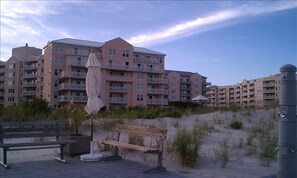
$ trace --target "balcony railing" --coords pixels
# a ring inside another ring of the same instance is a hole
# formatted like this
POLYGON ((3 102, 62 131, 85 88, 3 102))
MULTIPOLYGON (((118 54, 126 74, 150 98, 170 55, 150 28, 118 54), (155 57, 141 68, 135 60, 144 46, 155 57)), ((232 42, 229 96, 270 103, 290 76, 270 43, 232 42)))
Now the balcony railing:
POLYGON ((148 94, 164 94, 164 95, 168 94, 168 90, 164 89, 158 89, 148 88, 147 91, 148 94))
POLYGON ((22 86, 25 87, 32 87, 36 86, 36 83, 30 82, 29 82, 22 83, 22 86))
POLYGON ((0 73, 5 73, 5 69, 0 69, 0 73))
POLYGON ((183 84, 191 84, 192 83, 189 79, 188 81, 186 80, 180 80, 180 83, 183 84))
POLYGON ((87 51, 81 50, 77 50, 71 49, 73 50, 69 50, 65 52, 65 55, 73 55, 84 56, 88 56, 90 53, 87 51))
POLYGON ((72 102, 70 101, 77 102, 87 102, 88 97, 86 96, 76 96, 66 95, 62 95, 58 97, 58 101, 61 102, 72 102))
POLYGON ((276 99, 276 96, 274 95, 265 95, 264 94, 263 99, 276 99))
POLYGON ((275 93, 275 89, 263 89, 263 93, 275 93))
POLYGON ((25 96, 30 96, 28 95, 32 96, 30 95, 36 95, 36 91, 22 91, 22 95, 25 96))
POLYGON ((59 76, 59 78, 86 78, 87 73, 83 72, 67 72, 63 71, 59 76))
POLYGON ((4 77, 2 75, 0 78, 0 81, 4 81, 4 77))
POLYGON ((148 78, 147 81, 149 83, 156 83, 167 84, 168 83, 168 79, 156 78, 148 78))
POLYGON ((164 71, 164 69, 162 68, 143 67, 134 66, 130 65, 114 64, 108 64, 104 63, 106 64, 101 64, 103 68, 116 70, 120 70, 135 71, 149 72, 156 73, 163 73, 164 71))
POLYGON ((4 96, 4 92, 0 92, 0 96, 3 97, 4 96))
POLYGON ((37 65, 23 65, 23 69, 26 70, 28 70, 37 69, 37 65))
POLYGON ((87 61, 72 61, 71 60, 70 65, 77 66, 85 67, 85 65, 87 61))
POLYGON ((65 83, 61 84, 58 86, 59 90, 84 90, 86 89, 86 85, 84 84, 78 84, 68 83, 65 83))
POLYGON ((25 74, 24 73, 23 78, 36 78, 37 76, 38 75, 33 73, 31 74, 25 74))
POLYGON ((168 105, 168 100, 166 99, 148 99, 147 102, 148 105, 168 105))
POLYGON ((112 86, 109 87, 110 92, 122 92, 126 93, 128 90, 128 88, 126 87, 112 86))
POLYGON ((110 103, 127 103, 127 98, 115 97, 110 97, 109 100, 110 103))

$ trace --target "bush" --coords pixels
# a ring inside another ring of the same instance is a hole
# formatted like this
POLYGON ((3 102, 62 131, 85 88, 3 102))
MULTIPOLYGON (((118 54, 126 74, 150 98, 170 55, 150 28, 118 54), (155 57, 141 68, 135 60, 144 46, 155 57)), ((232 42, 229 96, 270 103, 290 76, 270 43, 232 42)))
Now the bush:
POLYGON ((241 121, 235 120, 231 122, 229 126, 233 129, 241 129, 243 124, 242 123, 241 121))
POLYGON ((199 152, 200 144, 200 139, 196 136, 195 128, 192 132, 187 130, 184 128, 178 131, 176 136, 174 140, 174 149, 178 155, 179 158, 182 164, 182 165, 186 166, 193 167, 199 155, 198 150, 199 152))

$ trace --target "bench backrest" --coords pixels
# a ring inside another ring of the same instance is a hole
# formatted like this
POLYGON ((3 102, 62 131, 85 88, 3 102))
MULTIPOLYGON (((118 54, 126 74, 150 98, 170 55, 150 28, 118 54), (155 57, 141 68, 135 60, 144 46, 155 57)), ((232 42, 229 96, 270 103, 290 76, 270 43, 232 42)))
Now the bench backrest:
POLYGON ((167 131, 167 129, 157 128, 146 127, 134 125, 130 125, 118 124, 116 126, 116 131, 119 133, 135 134, 145 136, 150 136, 159 137, 163 139, 167 138, 166 137, 167 131))
POLYGON ((36 137, 56 137, 70 135, 70 130, 68 122, 64 120, 63 121, 59 120, 55 121, 39 121, 17 122, 0 122, 0 143, 5 138, 17 138, 36 137))

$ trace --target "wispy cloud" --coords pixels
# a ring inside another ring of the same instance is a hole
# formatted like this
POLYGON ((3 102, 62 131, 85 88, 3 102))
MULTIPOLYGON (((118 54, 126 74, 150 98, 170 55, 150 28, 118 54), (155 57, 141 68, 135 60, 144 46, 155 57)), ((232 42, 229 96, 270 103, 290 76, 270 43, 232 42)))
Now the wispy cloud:
POLYGON ((228 21, 240 18, 258 15, 280 11, 288 9, 297 8, 297 3, 294 1, 287 1, 279 2, 281 1, 273 3, 267 4, 268 3, 262 4, 248 4, 227 10, 220 11, 207 16, 197 18, 193 20, 180 23, 163 29, 163 30, 151 33, 142 34, 130 37, 129 42, 135 45, 145 45, 147 46, 164 42, 165 41, 171 41, 171 40, 195 34, 218 27, 222 27, 228 21))
POLYGON ((56 6, 55 2, 39 1, 13 1, 15 2, 7 1, 1 1, 1 60, 6 60, 10 57, 11 49, 12 48, 23 45, 27 43, 37 47, 41 47, 45 45, 48 40, 50 36, 60 36, 69 37, 70 35, 66 32, 60 29, 52 28, 42 23, 47 15, 58 15, 60 12, 56 6))

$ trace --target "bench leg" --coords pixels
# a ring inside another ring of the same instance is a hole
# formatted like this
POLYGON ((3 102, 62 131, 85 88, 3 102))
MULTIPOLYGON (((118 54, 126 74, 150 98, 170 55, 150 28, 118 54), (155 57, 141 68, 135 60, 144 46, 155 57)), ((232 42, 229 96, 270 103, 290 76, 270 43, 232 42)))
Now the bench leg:
POLYGON ((65 144, 61 144, 63 145, 60 145, 60 159, 59 157, 55 157, 55 159, 63 163, 66 163, 66 160, 64 160, 64 150, 65 144))
POLYGON ((166 172, 166 168, 164 166, 163 168, 162 161, 162 151, 159 151, 158 154, 158 160, 157 167, 144 171, 143 174, 148 174, 161 173, 166 172))
POLYGON ((3 167, 8 168, 7 161, 7 148, 3 148, 3 163, 1 160, 0 163, 3 167))
POLYGON ((101 159, 104 161, 113 161, 122 159, 122 157, 118 155, 118 148, 117 145, 114 149, 114 152, 112 156, 108 156, 108 157, 101 159))

